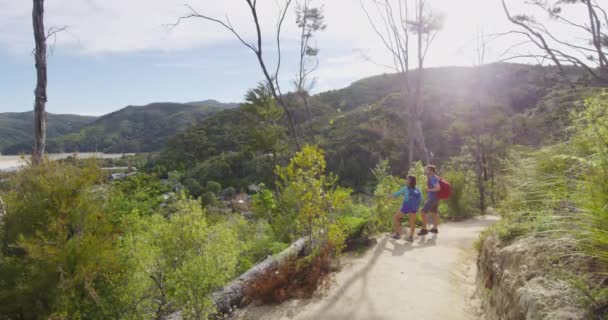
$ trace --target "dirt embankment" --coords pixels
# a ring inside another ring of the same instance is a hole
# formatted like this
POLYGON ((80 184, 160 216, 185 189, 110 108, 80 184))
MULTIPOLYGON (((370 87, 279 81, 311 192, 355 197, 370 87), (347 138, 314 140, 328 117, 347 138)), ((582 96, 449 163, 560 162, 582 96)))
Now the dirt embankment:
POLYGON ((571 280, 563 280, 575 274, 575 270, 583 270, 585 262, 574 251, 575 247, 572 239, 562 239, 530 237, 521 238, 508 245, 502 243, 492 234, 483 241, 478 260, 478 279, 484 314, 486 320, 538 320, 542 319, 561 320, 591 319, 580 303, 582 297, 580 290, 576 290, 571 280))

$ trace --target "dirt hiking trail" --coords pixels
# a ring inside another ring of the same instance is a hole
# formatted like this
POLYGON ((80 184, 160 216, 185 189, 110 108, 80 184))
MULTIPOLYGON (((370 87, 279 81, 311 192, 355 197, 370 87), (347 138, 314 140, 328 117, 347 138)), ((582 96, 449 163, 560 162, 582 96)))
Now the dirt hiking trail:
POLYGON ((250 306, 238 312, 234 319, 248 320, 259 319, 279 320, 288 319, 302 320, 309 319, 319 320, 326 319, 344 320, 369 319, 398 319, 443 320, 480 319, 479 305, 475 297, 476 255, 473 245, 478 238, 479 233, 499 219, 493 216, 486 216, 459 222, 450 222, 440 225, 438 236, 430 234, 424 237, 416 237, 412 244, 402 239, 394 240, 385 235, 379 238, 377 243, 363 254, 344 257, 341 270, 333 276, 329 283, 329 289, 317 293, 312 299, 287 301, 279 305, 250 306))

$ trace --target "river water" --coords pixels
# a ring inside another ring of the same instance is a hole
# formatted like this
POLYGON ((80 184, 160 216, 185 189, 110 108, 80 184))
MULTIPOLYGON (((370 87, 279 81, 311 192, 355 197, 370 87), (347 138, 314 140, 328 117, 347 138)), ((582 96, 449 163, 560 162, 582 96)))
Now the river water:
MULTIPOLYGON (((24 158, 20 156, 4 156, 0 155, 0 171, 16 171, 21 166, 25 164, 30 157, 28 155, 24 158)), ((114 159, 122 157, 124 155, 133 155, 131 154, 115 154, 93 153, 79 153, 76 155, 80 158, 95 158, 114 159)), ((74 153, 62 153, 60 154, 47 154, 46 156, 50 159, 55 160, 64 159, 70 156, 74 156, 74 153)))

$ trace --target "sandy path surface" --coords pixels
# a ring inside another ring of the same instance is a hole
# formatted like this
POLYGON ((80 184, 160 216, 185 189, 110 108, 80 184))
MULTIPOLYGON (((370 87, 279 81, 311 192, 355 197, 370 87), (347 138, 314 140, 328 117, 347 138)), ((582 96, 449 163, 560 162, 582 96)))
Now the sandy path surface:
POLYGON ((473 245, 480 232, 496 221, 497 217, 487 216, 461 222, 447 223, 440 226, 440 234, 417 237, 413 243, 409 243, 404 240, 394 240, 385 235, 379 239, 377 244, 362 255, 344 258, 342 270, 333 276, 329 289, 308 300, 292 300, 276 306, 251 306, 239 312, 235 318, 244 320, 263 319, 279 320, 286 319, 312 319, 316 320, 325 319, 347 320, 366 319, 419 319, 423 320, 446 319, 456 320, 480 318, 478 302, 475 298, 476 254, 473 245))

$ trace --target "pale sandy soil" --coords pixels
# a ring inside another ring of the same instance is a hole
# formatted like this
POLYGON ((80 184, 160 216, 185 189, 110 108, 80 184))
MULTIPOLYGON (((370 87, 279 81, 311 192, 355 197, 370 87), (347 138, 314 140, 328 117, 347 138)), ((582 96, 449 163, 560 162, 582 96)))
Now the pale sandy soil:
MULTIPOLYGON (((24 162, 21 156, 4 156, 0 155, 0 170, 4 170, 9 169, 16 168, 23 165, 24 162)), ((92 153, 77 153, 78 157, 83 158, 90 158, 94 157, 101 158, 119 158, 123 156, 123 154, 114 154, 92 153)), ((50 154, 46 156, 53 160, 62 159, 75 155, 72 153, 64 153, 62 154, 50 154)))
POLYGON ((464 320, 481 318, 480 310, 475 293, 476 255, 473 245, 480 232, 496 221, 497 217, 487 216, 460 222, 446 223, 440 227, 440 234, 435 236, 418 237, 413 244, 402 240, 392 240, 385 235, 379 239, 377 244, 362 255, 345 257, 342 270, 334 275, 327 290, 317 293, 314 298, 306 300, 291 300, 280 305, 262 306, 252 305, 238 312, 235 318, 243 320, 264 319, 274 320, 293 319, 301 320, 308 319, 364 320, 375 319, 464 320))

